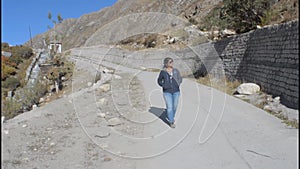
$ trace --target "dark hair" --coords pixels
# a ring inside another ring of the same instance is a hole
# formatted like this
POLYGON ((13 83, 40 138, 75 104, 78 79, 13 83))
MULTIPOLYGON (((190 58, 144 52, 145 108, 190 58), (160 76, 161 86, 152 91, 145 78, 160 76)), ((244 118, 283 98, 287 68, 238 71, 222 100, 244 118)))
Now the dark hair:
POLYGON ((166 68, 168 63, 170 62, 168 61, 172 61, 173 63, 173 59, 169 57, 166 57, 163 62, 163 67, 166 68))

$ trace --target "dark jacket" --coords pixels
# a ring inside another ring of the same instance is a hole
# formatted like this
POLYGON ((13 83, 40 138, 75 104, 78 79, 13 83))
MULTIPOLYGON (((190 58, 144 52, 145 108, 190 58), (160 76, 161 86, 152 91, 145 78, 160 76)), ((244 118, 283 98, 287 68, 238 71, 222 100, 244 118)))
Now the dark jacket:
POLYGON ((182 78, 178 69, 175 68, 174 67, 172 72, 173 74, 172 78, 171 75, 165 70, 161 70, 158 78, 157 81, 160 87, 161 86, 163 88, 163 92, 174 93, 180 91, 179 87, 182 81, 182 78))

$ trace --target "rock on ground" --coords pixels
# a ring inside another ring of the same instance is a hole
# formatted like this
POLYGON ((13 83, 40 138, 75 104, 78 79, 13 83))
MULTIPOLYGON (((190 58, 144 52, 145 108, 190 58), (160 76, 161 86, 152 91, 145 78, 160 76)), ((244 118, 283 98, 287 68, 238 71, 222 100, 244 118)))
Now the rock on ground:
POLYGON ((244 94, 248 95, 256 93, 260 91, 260 89, 259 85, 258 85, 254 83, 244 83, 239 86, 238 87, 236 91, 236 92, 240 94, 244 94))

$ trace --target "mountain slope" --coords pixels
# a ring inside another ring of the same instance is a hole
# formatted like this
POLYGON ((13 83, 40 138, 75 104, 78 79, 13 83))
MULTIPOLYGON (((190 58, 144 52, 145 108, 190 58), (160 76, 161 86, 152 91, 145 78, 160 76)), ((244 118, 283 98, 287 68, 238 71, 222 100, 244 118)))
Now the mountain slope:
MULTIPOLYGON (((42 48, 44 43, 45 38, 47 43, 55 39, 63 43, 63 50, 70 49, 76 47, 83 46, 90 37, 100 28, 118 18, 131 14, 145 12, 158 12, 162 13, 171 14, 175 16, 178 16, 187 21, 189 17, 203 17, 221 0, 215 0, 211 1, 207 0, 178 0, 170 1, 148 0, 120 0, 112 6, 93 13, 88 14, 84 15, 77 19, 65 19, 62 23, 58 24, 52 29, 42 34, 36 36, 32 39, 34 48, 42 48)), ((120 27, 123 25, 116 25, 116 27, 120 27)), ((30 45, 29 41, 25 44, 30 45)))

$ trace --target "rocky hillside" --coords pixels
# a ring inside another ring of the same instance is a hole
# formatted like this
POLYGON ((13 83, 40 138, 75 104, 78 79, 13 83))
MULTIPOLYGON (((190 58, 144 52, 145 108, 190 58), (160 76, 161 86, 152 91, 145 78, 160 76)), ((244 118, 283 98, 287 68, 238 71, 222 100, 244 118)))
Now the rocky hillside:
MULTIPOLYGON (((221 21, 219 11, 226 2, 221 0, 171 0, 164 1, 154 0, 119 0, 114 5, 92 13, 84 15, 77 19, 67 19, 50 30, 33 38, 33 43, 35 48, 41 48, 46 44, 52 41, 59 41, 63 43, 63 50, 67 50, 72 48, 86 46, 93 46, 103 44, 119 44, 124 45, 124 40, 126 42, 130 39, 131 43, 125 43, 127 48, 134 49, 141 49, 153 46, 158 47, 165 47, 165 44, 175 44, 175 49, 183 45, 178 42, 182 42, 186 45, 194 45, 205 42, 209 39, 216 40, 236 33, 234 30, 224 29, 224 25, 233 25, 233 23, 229 23, 225 20, 221 21), (161 34, 156 37, 163 37, 151 42, 146 41, 141 47, 139 42, 148 37, 140 37, 145 34, 161 34), (210 28, 206 32, 202 32, 205 27, 210 28)), ((264 11, 264 15, 261 19, 260 26, 285 22, 291 20, 298 19, 298 1, 294 0, 289 0, 273 1, 269 0, 270 8, 264 11)), ((255 1, 256 4, 261 1, 255 1)))
MULTIPOLYGON (((55 38, 63 43, 63 51, 68 49, 85 45, 87 40, 92 36, 97 39, 94 34, 105 25, 117 19, 123 17, 127 15, 132 14, 144 12, 158 12, 167 14, 171 14, 175 16, 179 16, 183 21, 188 22, 188 18, 193 17, 203 17, 217 4, 222 0, 174 0, 170 1, 148 0, 120 0, 112 6, 93 13, 88 14, 84 15, 77 19, 65 19, 62 23, 58 24, 52 29, 42 34, 38 35, 33 38, 33 43, 35 48, 39 48, 43 47, 44 43, 44 39, 49 42, 54 40, 55 38)), ((88 45, 95 45, 94 41, 90 39, 88 45)), ((121 25, 115 25, 115 28, 119 30, 121 25)), ((150 19, 148 25, 153 22, 150 19)))

